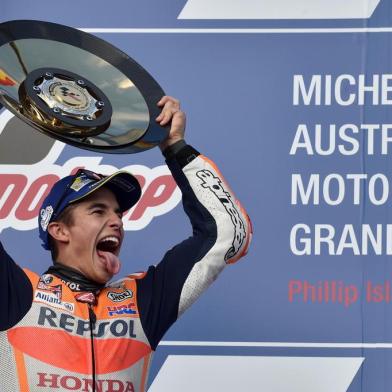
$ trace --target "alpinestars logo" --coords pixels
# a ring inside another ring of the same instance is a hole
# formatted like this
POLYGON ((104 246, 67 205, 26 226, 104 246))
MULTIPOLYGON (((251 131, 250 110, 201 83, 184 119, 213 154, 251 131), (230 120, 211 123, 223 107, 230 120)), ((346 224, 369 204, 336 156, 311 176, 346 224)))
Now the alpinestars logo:
POLYGON ((234 227, 234 236, 231 248, 228 251, 225 256, 225 261, 227 261, 233 257, 238 253, 244 242, 246 235, 245 225, 236 207, 233 203, 230 193, 226 191, 220 178, 215 176, 210 170, 200 170, 195 174, 203 181, 201 185, 205 188, 210 189, 220 201, 230 216, 232 222, 234 227))
MULTIPOLYGON (((87 168, 93 171, 107 175, 119 170, 125 170, 134 174, 138 179, 142 188, 142 196, 138 203, 123 216, 124 230, 140 230, 147 226, 154 217, 165 214, 174 208, 181 199, 181 193, 165 164, 152 168, 140 165, 132 165, 119 168, 109 164, 101 164, 103 156, 83 156, 84 150, 74 149, 80 156, 73 157, 61 164, 57 163, 66 144, 51 139, 30 128, 20 120, 12 115, 9 111, 5 110, 0 115, 0 232, 6 228, 13 228, 17 230, 30 230, 36 228, 41 205, 54 183, 61 178, 74 173, 80 168, 87 168), (26 140, 21 145, 20 140, 26 140)), ((51 211, 45 211, 45 217, 49 218, 51 211)), ((43 224, 45 228, 47 220, 43 218, 43 224)))

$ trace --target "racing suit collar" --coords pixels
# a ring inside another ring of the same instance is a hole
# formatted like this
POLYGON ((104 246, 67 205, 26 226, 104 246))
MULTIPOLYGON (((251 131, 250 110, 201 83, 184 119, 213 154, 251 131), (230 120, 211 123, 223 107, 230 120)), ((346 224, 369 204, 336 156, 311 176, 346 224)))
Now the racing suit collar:
POLYGON ((104 288, 105 284, 98 283, 88 279, 77 270, 59 263, 55 263, 54 265, 49 267, 45 274, 50 274, 55 276, 63 280, 72 291, 81 292, 91 292, 96 293, 104 288), (70 283, 75 283, 75 285, 71 285, 70 283))

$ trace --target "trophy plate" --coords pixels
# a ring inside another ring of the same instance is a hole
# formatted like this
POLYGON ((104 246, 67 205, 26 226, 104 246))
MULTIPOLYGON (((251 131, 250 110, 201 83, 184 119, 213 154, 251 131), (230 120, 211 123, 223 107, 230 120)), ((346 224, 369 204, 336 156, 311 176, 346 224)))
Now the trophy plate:
POLYGON ((161 113, 157 103, 165 93, 150 74, 132 58, 107 42, 92 35, 70 27, 47 22, 27 20, 16 20, 0 24, 0 103, 25 122, 46 135, 83 149, 109 153, 134 153, 146 150, 159 144, 168 134, 168 128, 159 126, 154 119, 161 113))

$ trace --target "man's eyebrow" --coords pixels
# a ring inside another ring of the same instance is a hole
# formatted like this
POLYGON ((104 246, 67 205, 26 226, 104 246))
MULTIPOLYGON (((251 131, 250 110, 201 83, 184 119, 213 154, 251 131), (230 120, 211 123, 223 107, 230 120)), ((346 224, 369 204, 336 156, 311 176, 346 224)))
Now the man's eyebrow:
POLYGON ((106 209, 110 207, 107 204, 103 203, 94 202, 88 206, 89 211, 90 210, 95 208, 99 208, 106 209))
MULTIPOLYGON (((110 206, 104 203, 96 202, 94 202, 86 208, 88 208, 88 210, 91 210, 95 208, 105 209, 109 209, 110 207, 110 206)), ((122 213, 120 207, 116 207, 118 208, 115 208, 115 212, 118 213, 122 213)))

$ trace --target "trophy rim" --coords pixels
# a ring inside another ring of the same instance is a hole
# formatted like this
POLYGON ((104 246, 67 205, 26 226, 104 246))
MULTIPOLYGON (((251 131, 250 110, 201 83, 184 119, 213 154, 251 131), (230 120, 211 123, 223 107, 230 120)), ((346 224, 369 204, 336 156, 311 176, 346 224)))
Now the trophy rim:
POLYGON ((4 106, 26 123, 48 136, 82 149, 113 154, 123 154, 140 152, 154 147, 167 136, 169 131, 167 126, 163 127, 156 123, 155 119, 160 113, 160 109, 157 105, 158 101, 166 94, 163 89, 148 71, 127 54, 108 42, 96 36, 78 29, 52 22, 22 19, 23 20, 12 20, 0 23, 0 47, 10 42, 23 39, 45 39, 71 45, 87 51, 103 59, 115 67, 131 80, 143 97, 149 112, 149 124, 144 134, 137 140, 117 146, 89 146, 53 133, 21 115, 5 101, 1 100, 4 106), (142 143, 143 147, 138 147, 138 143, 142 143))

